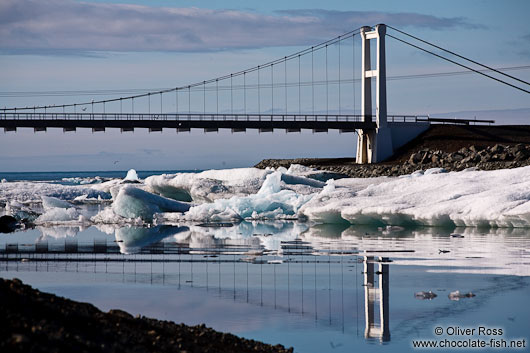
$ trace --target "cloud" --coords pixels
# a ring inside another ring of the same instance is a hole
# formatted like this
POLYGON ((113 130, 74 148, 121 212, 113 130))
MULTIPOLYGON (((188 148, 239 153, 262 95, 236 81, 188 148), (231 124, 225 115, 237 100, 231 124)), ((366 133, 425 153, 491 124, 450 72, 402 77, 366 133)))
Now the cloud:
POLYGON ((259 14, 248 10, 219 10, 192 8, 153 7, 137 5, 78 2, 71 0, 1 0, 0 5, 0 53, 35 53, 61 55, 66 51, 78 52, 82 55, 97 51, 210 51, 296 45, 310 45, 367 24, 386 23, 401 27, 411 26, 441 29, 460 27, 476 28, 463 18, 441 18, 424 14, 350 11, 306 10, 289 10, 279 11, 272 15, 259 14))
POLYGON ((322 22, 331 25, 334 23, 341 24, 341 26, 349 28, 355 28, 364 25, 373 25, 382 23, 399 28, 408 27, 420 27, 438 30, 454 28, 466 28, 473 29, 484 28, 484 26, 470 23, 465 18, 461 17, 446 18, 429 15, 414 13, 392 13, 372 11, 342 11, 315 9, 304 9, 300 10, 283 10, 275 11, 279 14, 300 17, 311 17, 317 19, 322 22))

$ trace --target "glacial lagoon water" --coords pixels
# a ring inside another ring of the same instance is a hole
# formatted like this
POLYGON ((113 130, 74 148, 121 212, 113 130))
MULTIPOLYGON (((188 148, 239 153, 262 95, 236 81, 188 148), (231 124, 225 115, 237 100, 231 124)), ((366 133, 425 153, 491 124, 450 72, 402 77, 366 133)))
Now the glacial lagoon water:
POLYGON ((145 228, 104 226, 76 227, 43 227, 2 235, 0 239, 0 277, 18 278, 38 289, 76 300, 92 303, 102 310, 117 308, 133 313, 192 325, 202 323, 215 329, 270 343, 295 347, 295 352, 412 351, 413 340, 504 339, 508 341, 528 339, 530 323, 530 233, 528 229, 487 229, 467 228, 447 230, 433 227, 406 229, 399 227, 367 227, 336 225, 313 225, 292 221, 270 221, 233 224, 185 224, 145 228), (438 326, 444 329, 485 327, 503 329, 503 336, 479 336, 437 335, 433 332, 438 326), (476 296, 449 300, 449 294, 457 290, 463 293, 472 292, 476 296), (438 295, 433 299, 419 299, 414 293, 431 291, 438 295))
POLYGON ((203 323, 215 329, 264 342, 294 347, 295 352, 409 352, 417 342, 451 345, 469 345, 479 340, 488 345, 519 344, 518 352, 527 350, 530 333, 530 232, 528 216, 530 178, 527 168, 512 171, 445 173, 435 169, 400 178, 344 179, 329 184, 312 178, 322 176, 300 166, 279 172, 245 169, 153 176, 151 172, 138 172, 139 183, 127 184, 120 179, 125 173, 64 173, 0 175, 0 202, 6 211, 23 215, 40 214, 35 228, 0 235, 0 277, 17 278, 41 290, 94 305, 104 311, 116 308, 140 315, 192 325, 203 323), (136 205, 134 210, 159 210, 163 205, 154 193, 174 198, 185 196, 200 204, 186 218, 163 210, 153 221, 122 218, 111 194, 120 199, 119 190, 132 187, 144 189, 143 196, 120 201, 136 205), (344 220, 362 222, 368 225, 352 225, 344 220), (246 215, 236 220, 222 218, 246 215), (369 209, 369 218, 361 213, 369 209), (459 224, 477 224, 461 228, 459 224))

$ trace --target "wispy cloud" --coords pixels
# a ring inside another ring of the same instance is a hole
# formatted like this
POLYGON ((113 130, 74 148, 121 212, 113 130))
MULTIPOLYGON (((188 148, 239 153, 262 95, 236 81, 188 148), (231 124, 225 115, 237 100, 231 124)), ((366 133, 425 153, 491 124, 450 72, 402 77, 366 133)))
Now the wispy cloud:
POLYGON ((484 26, 470 23, 465 17, 457 17, 447 18, 415 13, 393 13, 373 11, 344 11, 313 9, 302 9, 300 10, 283 10, 275 11, 279 14, 291 16, 311 18, 327 24, 331 26, 335 23, 335 28, 339 29, 339 26, 349 28, 358 27, 362 25, 373 25, 383 23, 397 27, 420 27, 438 30, 456 28, 466 28, 473 29, 484 28, 484 26))
POLYGON ((196 8, 164 8, 125 4, 113 4, 78 2, 71 0, 1 0, 0 5, 0 53, 35 53, 64 55, 64 51, 84 53, 98 51, 210 51, 277 46, 308 45, 367 24, 386 23, 402 27, 411 26, 441 29, 460 27, 477 27, 463 18, 445 18, 413 13, 393 13, 352 11, 304 10, 289 10, 279 11, 272 15, 259 14, 251 11, 202 9, 196 8))

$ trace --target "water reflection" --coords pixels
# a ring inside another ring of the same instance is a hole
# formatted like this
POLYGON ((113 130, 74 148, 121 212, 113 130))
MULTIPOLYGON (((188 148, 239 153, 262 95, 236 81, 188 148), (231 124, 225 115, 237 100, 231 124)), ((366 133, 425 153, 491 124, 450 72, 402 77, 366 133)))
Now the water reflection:
POLYGON ((389 271, 388 258, 382 257, 375 258, 372 256, 365 256, 363 261, 364 265, 364 278, 365 306, 365 336, 367 339, 378 338, 383 342, 390 341, 389 318, 389 271), (375 316, 376 302, 378 302, 379 320, 375 321, 375 316), (374 266, 376 262, 378 265, 378 271, 374 271, 374 266))
POLYGON ((120 228, 115 231, 115 237, 122 254, 131 254, 140 252, 142 248, 161 241, 166 238, 171 237, 183 232, 188 232, 189 228, 185 226, 174 226, 160 225, 162 226, 148 227, 124 227, 120 228))
MULTIPOLYGON (((275 327, 290 332, 285 323, 316 336, 325 332, 332 338, 325 337, 327 346, 307 351, 351 350, 354 341, 373 346, 388 344, 399 347, 405 337, 429 337, 426 326, 433 327, 441 320, 451 320, 468 312, 492 312, 503 305, 514 307, 521 296, 504 301, 503 294, 527 289, 530 258, 530 237, 527 230, 502 230, 417 228, 413 229, 314 225, 292 222, 244 222, 230 226, 202 225, 160 226, 149 228, 117 228, 59 229, 47 230, 44 240, 40 229, 0 237, 0 276, 27 276, 40 279, 47 276, 58 282, 63 281, 69 286, 86 286, 86 278, 103 286, 109 282, 153 288, 155 298, 162 287, 172 291, 167 298, 150 304, 165 313, 168 305, 175 305, 173 320, 184 321, 179 315, 187 309, 192 323, 204 322, 220 329, 241 332, 252 330, 267 334, 275 327), (477 297, 458 301, 450 301, 447 295, 456 290, 477 293, 477 297), (413 293, 430 290, 439 294, 436 299, 428 301, 417 300, 413 293), (392 265, 392 284, 389 278, 392 265), (449 236, 457 232, 461 237, 449 236)), ((516 330, 506 319, 494 323, 516 330)), ((511 312, 507 308, 506 315, 517 317, 520 308, 511 312)), ((517 326, 529 322, 521 315, 517 326)), ((137 298, 139 303, 147 298, 137 298)))

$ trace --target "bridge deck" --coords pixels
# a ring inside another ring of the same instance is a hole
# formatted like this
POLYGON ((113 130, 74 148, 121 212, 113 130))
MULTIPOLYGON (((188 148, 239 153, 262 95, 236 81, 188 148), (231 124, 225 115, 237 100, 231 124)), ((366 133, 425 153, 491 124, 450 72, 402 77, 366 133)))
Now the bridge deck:
MULTIPOLYGON (((63 128, 67 129, 84 128, 102 129, 107 128, 115 128, 130 129, 139 128, 160 129, 165 128, 188 129, 194 128, 211 129, 330 129, 342 130, 371 129, 376 127, 375 121, 365 121, 362 115, 323 115, 301 114, 140 114, 118 113, 9 113, 0 113, 0 126, 6 129, 27 128, 63 128)), ((418 121, 419 116, 391 116, 388 121, 418 121)))

